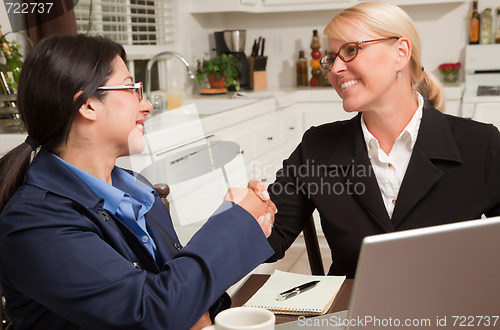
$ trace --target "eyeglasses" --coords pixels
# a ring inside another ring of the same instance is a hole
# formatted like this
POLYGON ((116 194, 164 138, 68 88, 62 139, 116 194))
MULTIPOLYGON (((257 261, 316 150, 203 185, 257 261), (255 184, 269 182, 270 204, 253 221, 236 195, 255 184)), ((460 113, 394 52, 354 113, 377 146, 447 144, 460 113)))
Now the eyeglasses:
POLYGON ((96 88, 99 90, 123 90, 132 89, 136 95, 140 103, 143 99, 143 84, 142 82, 138 82, 136 83, 131 84, 113 85, 103 86, 96 88))
POLYGON ((330 72, 332 68, 337 57, 338 57, 344 62, 350 62, 358 55, 358 51, 361 44, 363 44, 375 42, 395 39, 399 39, 401 37, 393 36, 392 37, 370 40, 363 41, 351 42, 345 44, 339 49, 337 53, 328 53, 320 58, 320 64, 323 69, 330 72))

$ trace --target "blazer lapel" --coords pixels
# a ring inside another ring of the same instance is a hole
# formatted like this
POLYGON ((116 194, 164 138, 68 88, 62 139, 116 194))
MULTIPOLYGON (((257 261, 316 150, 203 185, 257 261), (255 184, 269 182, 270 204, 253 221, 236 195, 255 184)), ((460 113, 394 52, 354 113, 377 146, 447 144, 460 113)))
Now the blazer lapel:
POLYGON ((385 207, 379 187, 368 156, 361 128, 360 117, 360 113, 350 121, 346 127, 341 139, 337 145, 328 163, 330 169, 335 171, 344 177, 345 190, 353 192, 353 197, 361 206, 380 226, 386 232, 390 232, 394 231, 394 227, 385 207))
POLYGON ((392 219, 394 226, 397 227, 403 220, 417 203, 421 200, 438 181, 443 173, 438 167, 434 165, 433 160, 441 160, 461 163, 462 159, 448 125, 446 117, 426 102, 424 106, 422 120, 420 125, 419 132, 409 164, 399 192, 392 219))

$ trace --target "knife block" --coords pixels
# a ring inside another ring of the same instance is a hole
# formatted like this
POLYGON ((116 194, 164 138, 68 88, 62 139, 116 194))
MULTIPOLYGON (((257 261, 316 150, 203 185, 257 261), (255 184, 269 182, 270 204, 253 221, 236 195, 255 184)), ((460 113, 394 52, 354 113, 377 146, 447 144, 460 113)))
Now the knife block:
POLYGON ((252 57, 252 56, 248 58, 249 62, 250 72, 250 85, 252 89, 256 90, 263 89, 267 89, 267 73, 266 68, 267 60, 267 56, 260 56, 252 57))

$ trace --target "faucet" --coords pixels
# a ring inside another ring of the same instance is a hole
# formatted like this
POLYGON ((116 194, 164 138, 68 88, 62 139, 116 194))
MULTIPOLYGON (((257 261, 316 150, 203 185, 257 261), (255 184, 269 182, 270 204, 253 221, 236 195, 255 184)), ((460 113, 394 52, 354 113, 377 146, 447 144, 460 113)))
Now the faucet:
POLYGON ((178 58, 186 67, 189 79, 195 79, 196 75, 191 69, 191 67, 188 61, 178 53, 171 51, 166 51, 157 54, 150 59, 147 63, 146 68, 146 78, 145 76, 146 83, 145 88, 146 86, 146 97, 148 101, 150 101, 151 93, 151 70, 156 61, 160 58, 172 56, 178 58))

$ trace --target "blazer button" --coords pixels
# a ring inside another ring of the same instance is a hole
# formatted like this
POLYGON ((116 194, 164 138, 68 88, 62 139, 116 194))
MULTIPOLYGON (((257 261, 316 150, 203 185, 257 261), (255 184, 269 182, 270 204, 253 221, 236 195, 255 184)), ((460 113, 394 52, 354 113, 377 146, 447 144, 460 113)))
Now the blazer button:
POLYGON ((137 262, 133 262, 133 266, 137 269, 142 270, 142 269, 141 265, 137 262))
POLYGON ((97 212, 98 214, 103 220, 108 221, 109 219, 109 213, 108 215, 107 211, 103 210, 98 210, 97 212))
POLYGON ((181 246, 180 244, 176 243, 173 244, 175 248, 179 251, 180 251, 182 247, 181 246))

